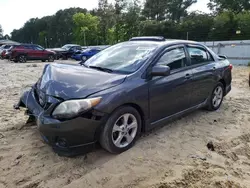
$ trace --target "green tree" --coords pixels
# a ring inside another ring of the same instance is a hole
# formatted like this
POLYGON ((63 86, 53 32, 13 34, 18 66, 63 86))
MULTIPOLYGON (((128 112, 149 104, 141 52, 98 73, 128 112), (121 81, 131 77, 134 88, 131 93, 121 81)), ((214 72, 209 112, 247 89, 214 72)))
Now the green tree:
POLYGON ((250 1, 248 0, 210 0, 210 2, 208 4, 209 9, 217 13, 220 13, 224 11, 232 11, 234 13, 239 13, 243 11, 247 11, 250 10, 250 1))
POLYGON ((97 16, 93 16, 89 13, 83 14, 85 13, 77 13, 73 15, 73 21, 75 25, 73 33, 75 38, 75 41, 79 42, 80 44, 89 45, 98 44, 98 41, 96 41, 96 37, 98 32, 98 28, 99 20, 97 16))
POLYGON ((124 34, 123 31, 123 22, 122 18, 124 9, 126 7, 126 3, 128 3, 124 0, 115 0, 115 27, 114 25, 115 29, 115 33, 114 31, 116 42, 118 42, 122 39, 124 34))
POLYGON ((88 12, 87 11, 86 9, 76 8, 68 8, 70 9, 60 10, 55 14, 51 16, 47 16, 40 19, 36 18, 33 18, 29 20, 25 23, 23 27, 17 30, 13 30, 11 34, 12 39, 20 42, 27 43, 36 43, 46 47, 56 47, 61 46, 67 43, 71 43, 73 40, 73 30, 74 24, 72 18, 73 15, 79 12, 84 13, 88 12))
POLYGON ((236 30, 239 31, 241 32, 238 34, 236 34, 235 39, 240 40, 249 39, 250 37, 250 13, 249 11, 245 11, 243 12, 242 12, 236 15, 237 24, 238 28, 237 26, 236 30))
POLYGON ((166 12, 170 20, 174 21, 179 22, 181 18, 187 16, 187 9, 192 5, 198 1, 196 0, 166 0, 167 4, 166 8, 167 10, 166 12))
POLYGON ((113 15, 115 14, 115 12, 114 8, 112 4, 108 4, 108 1, 106 0, 100 0, 98 1, 98 5, 97 16, 98 16, 100 21, 99 24, 98 29, 99 27, 99 35, 98 35, 100 39, 100 43, 102 44, 106 44, 108 41, 108 35, 109 29, 113 27, 115 22, 115 19, 113 15))
POLYGON ((156 20, 159 21, 164 20, 166 11, 167 5, 168 0, 146 0, 145 5, 144 3, 143 15, 148 19, 156 20))
POLYGON ((180 34, 176 37, 183 39, 185 39, 188 37, 189 40, 205 41, 209 40, 209 34, 214 23, 214 18, 208 14, 198 13, 192 12, 194 13, 191 13, 187 16, 178 24, 177 29, 177 33, 180 34))
POLYGON ((212 26, 210 34, 210 38, 213 40, 230 40, 235 38, 237 27, 238 29, 238 25, 236 17, 234 13, 230 12, 224 12, 215 17, 213 26, 212 26))
POLYGON ((128 4, 127 9, 126 7, 126 12, 127 13, 123 14, 122 20, 123 18, 123 28, 122 26, 124 33, 122 41, 123 40, 127 40, 134 36, 138 36, 140 33, 140 14, 141 10, 139 4, 140 3, 138 0, 134 0, 132 3, 128 4))
POLYGON ((0 38, 4 37, 3 36, 3 30, 1 24, 0 26, 0 38))

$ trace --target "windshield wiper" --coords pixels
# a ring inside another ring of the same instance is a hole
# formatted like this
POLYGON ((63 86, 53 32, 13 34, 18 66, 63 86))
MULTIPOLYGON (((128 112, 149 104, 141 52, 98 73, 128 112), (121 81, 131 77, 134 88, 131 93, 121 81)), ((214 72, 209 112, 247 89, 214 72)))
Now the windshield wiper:
POLYGON ((112 71, 113 73, 113 70, 108 68, 106 68, 95 66, 89 66, 89 68, 97 69, 98 70, 111 73, 112 71))

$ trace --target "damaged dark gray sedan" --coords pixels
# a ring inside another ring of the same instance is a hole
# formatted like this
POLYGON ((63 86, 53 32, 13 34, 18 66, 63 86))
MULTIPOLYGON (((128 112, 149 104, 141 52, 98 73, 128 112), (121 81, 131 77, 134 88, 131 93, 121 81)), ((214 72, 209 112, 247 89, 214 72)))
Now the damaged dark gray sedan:
POLYGON ((51 145, 56 152, 62 155, 71 155, 90 151, 97 142, 105 149, 112 153, 120 153, 132 147, 142 131, 143 132, 164 124, 169 120, 203 107, 212 110, 216 110, 220 107, 224 97, 231 89, 231 71, 232 67, 226 57, 217 55, 212 51, 200 43, 180 40, 152 41, 148 40, 133 40, 112 46, 94 56, 81 65, 51 64, 45 66, 42 76, 32 88, 23 94, 15 108, 23 107, 27 108, 28 114, 35 119, 44 141, 51 145))

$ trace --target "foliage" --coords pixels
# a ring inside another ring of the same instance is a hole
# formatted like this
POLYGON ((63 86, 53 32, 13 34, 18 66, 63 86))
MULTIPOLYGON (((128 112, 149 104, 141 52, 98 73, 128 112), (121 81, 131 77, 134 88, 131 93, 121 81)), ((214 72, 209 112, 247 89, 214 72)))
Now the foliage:
POLYGON ((243 11, 249 11, 250 9, 250 1, 248 0, 210 0, 210 2, 208 4, 209 9, 215 12, 220 13, 224 11, 229 11, 237 14, 243 11))
POLYGON ((0 40, 3 36, 3 30, 1 24, 0 27, 0 40))
POLYGON ((96 37, 98 33, 98 29, 99 19, 97 16, 93 16, 89 13, 83 14, 85 13, 77 13, 73 15, 73 21, 75 26, 73 32, 73 34, 75 41, 82 45, 86 45, 85 46, 90 44, 94 41, 97 40, 97 44, 98 42, 98 37, 96 37))
POLYGON ((74 25, 73 20, 72 18, 74 14, 79 13, 86 13, 87 11, 86 9, 76 8, 68 8, 70 9, 60 10, 54 15, 44 17, 40 19, 36 18, 33 18, 26 22, 23 27, 18 30, 13 30, 11 34, 13 40, 15 40, 19 42, 30 43, 37 43, 43 46, 48 47, 61 46, 67 43, 71 43, 73 40, 73 29, 74 25))
POLYGON ((217 40, 241 40, 250 38, 250 8, 248 0, 210 0, 208 5, 214 14, 207 14, 200 12, 188 12, 188 8, 197 2, 197 0, 114 0, 112 4, 107 0, 98 0, 98 8, 87 11, 86 9, 76 8, 71 8, 63 10, 59 10, 56 14, 39 19, 33 18, 27 21, 22 28, 15 30, 11 33, 12 39, 20 42, 31 43, 37 43, 46 47, 58 47, 68 43, 75 43, 83 45, 92 45, 113 44, 121 41, 125 41, 134 36, 151 36, 159 35, 168 38, 174 38, 196 40, 200 41, 217 40))

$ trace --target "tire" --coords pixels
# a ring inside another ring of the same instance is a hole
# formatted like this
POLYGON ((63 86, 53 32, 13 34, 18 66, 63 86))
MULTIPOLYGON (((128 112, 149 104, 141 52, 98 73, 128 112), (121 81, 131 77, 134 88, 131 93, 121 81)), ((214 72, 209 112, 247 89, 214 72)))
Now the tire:
POLYGON ((16 59, 12 60, 15 62, 13 63, 18 63, 18 60, 16 59))
POLYGON ((46 60, 41 60, 42 62, 46 62, 46 60))
POLYGON ((27 60, 26 55, 21 55, 18 57, 18 61, 21 63, 26 63, 27 60))
POLYGON ((48 58, 48 62, 54 62, 54 58, 55 59, 53 55, 49 55, 48 58))
POLYGON ((82 62, 84 62, 88 59, 87 58, 86 56, 82 56, 81 58, 82 62))
POLYGON ((141 132, 141 117, 138 111, 132 107, 128 106, 123 106, 114 111, 109 118, 104 127, 100 136, 100 143, 103 148, 109 152, 114 154, 118 154, 123 152, 131 148, 135 143, 141 132), (128 120, 125 127, 123 124, 124 124, 125 117, 128 120))
POLYGON ((68 60, 68 59, 67 55, 63 55, 62 58, 64 60, 68 60))
POLYGON ((208 103, 206 109, 210 111, 215 111, 219 109, 223 101, 224 95, 224 86, 220 81, 214 88, 208 100, 208 103))

